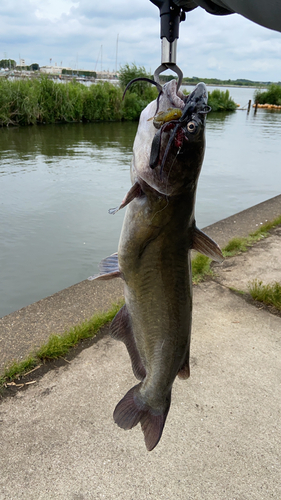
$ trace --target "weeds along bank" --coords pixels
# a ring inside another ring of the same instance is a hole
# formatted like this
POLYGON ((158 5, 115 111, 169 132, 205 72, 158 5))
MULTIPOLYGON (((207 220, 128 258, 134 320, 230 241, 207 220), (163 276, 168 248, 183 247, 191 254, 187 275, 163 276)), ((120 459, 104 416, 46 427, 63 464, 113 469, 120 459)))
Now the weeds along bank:
MULTIPOLYGON (((138 120, 140 114, 147 104, 156 98, 158 93, 156 88, 145 82, 138 82, 129 89, 123 101, 122 100, 123 91, 132 74, 126 74, 124 79, 120 79, 120 86, 105 82, 94 84, 88 87, 75 81, 67 83, 56 82, 46 77, 36 80, 27 80, 11 81, 4 78, 0 79, 0 126, 19 125, 23 126, 43 123, 46 124, 60 122, 76 122, 83 121, 88 122, 105 121, 138 120)), ((232 111, 236 109, 236 105, 229 96, 228 91, 214 90, 209 97, 209 104, 215 110, 232 111)))
POLYGON ((39 80, 24 80, 16 81, 0 80, 0 126, 17 125, 33 125, 39 123, 44 123, 88 121, 109 121, 132 120, 137 119, 142 108, 155 97, 155 90, 152 97, 144 95, 141 100, 136 94, 130 94, 122 103, 122 89, 107 82, 95 84, 87 87, 77 82, 63 83, 55 82, 45 77, 39 80))

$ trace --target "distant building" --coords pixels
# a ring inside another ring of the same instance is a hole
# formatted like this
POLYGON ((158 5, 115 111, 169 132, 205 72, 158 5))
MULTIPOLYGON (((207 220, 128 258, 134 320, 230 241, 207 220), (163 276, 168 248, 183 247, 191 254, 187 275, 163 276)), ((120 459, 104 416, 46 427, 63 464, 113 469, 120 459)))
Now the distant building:
POLYGON ((119 74, 115 72, 110 72, 109 70, 107 71, 97 71, 97 79, 106 79, 104 80, 110 79, 114 79, 118 78, 119 74))
POLYGON ((71 70, 71 68, 67 68, 58 66, 57 65, 53 66, 49 65, 50 66, 45 65, 47 66, 41 66, 40 68, 40 72, 44 73, 49 74, 61 75, 63 69, 71 70))
POLYGON ((40 72, 47 74, 58 75, 66 74, 76 76, 76 75, 95 76, 97 79, 106 80, 118 79, 119 74, 115 72, 105 71, 96 72, 80 69, 79 70, 66 67, 57 66, 57 64, 53 65, 40 66, 40 72))

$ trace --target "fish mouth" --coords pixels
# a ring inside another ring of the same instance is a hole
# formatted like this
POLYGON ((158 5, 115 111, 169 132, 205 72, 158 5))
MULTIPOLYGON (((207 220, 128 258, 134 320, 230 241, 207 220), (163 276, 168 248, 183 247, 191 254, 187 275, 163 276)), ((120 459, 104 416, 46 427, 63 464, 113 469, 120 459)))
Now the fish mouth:
POLYGON ((193 113, 203 114, 207 114, 211 109, 207 104, 208 100, 208 93, 206 85, 203 82, 199 82, 195 88, 187 97, 185 102, 185 106, 183 112, 183 117, 193 113))
MULTIPOLYGON (((153 169, 157 167, 160 161, 160 178, 173 143, 180 150, 184 140, 188 142, 187 125, 193 117, 194 120, 193 125, 195 131, 197 119, 200 123, 204 123, 206 114, 212 109, 207 105, 208 95, 206 85, 201 81, 187 97, 184 94, 178 95, 175 85, 171 85, 171 88, 168 87, 167 91, 170 102, 174 105, 176 105, 182 109, 182 115, 177 119, 168 121, 163 124, 153 138, 149 163, 150 168, 153 169), (160 155, 162 139, 162 133, 170 131, 170 136, 161 161, 160 160, 160 155)), ((163 89, 165 92, 165 85, 163 89)))

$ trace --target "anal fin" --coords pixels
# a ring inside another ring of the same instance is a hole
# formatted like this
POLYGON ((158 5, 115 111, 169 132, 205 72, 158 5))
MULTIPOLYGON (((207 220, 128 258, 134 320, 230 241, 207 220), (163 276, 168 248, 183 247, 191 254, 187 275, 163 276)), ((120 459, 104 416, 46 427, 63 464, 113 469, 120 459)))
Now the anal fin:
POLYGON ((187 359, 184 364, 179 371, 177 375, 181 380, 185 380, 189 378, 190 376, 190 372, 189 359, 187 359))
POLYGON ((190 348, 189 346, 186 354, 185 359, 177 375, 181 380, 185 380, 189 378, 190 376, 190 362, 189 364, 190 356, 190 348))
POLYGON ((193 235, 193 243, 192 248, 197 251, 205 255, 213 260, 217 262, 223 262, 224 258, 220 248, 218 244, 207 235, 196 227, 195 227, 193 235))
POLYGON ((132 329, 130 316, 127 309, 125 304, 119 311, 114 318, 111 325, 110 330, 110 334, 114 339, 122 341, 125 345, 129 354, 131 360, 133 372, 137 379, 142 380, 146 377, 146 371, 141 359, 139 352, 137 348, 132 329))

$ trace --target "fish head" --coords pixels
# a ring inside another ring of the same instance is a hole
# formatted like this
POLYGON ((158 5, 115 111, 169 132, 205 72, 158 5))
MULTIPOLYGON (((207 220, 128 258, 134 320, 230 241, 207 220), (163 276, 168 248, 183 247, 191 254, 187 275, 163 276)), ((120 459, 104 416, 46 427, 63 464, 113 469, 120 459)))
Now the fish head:
POLYGON ((207 104, 208 96, 207 89, 204 83, 199 83, 188 97, 176 89, 176 80, 172 80, 164 85, 158 100, 151 102, 142 113, 134 145, 134 156, 132 168, 132 179, 140 178, 151 187, 160 193, 169 196, 179 195, 185 191, 196 188, 198 178, 203 161, 205 148, 205 130, 206 114, 210 109, 207 104), (169 120, 170 116, 177 118, 169 120), (153 122, 150 117, 156 117, 153 122), (176 113, 172 112, 174 107, 176 113))

